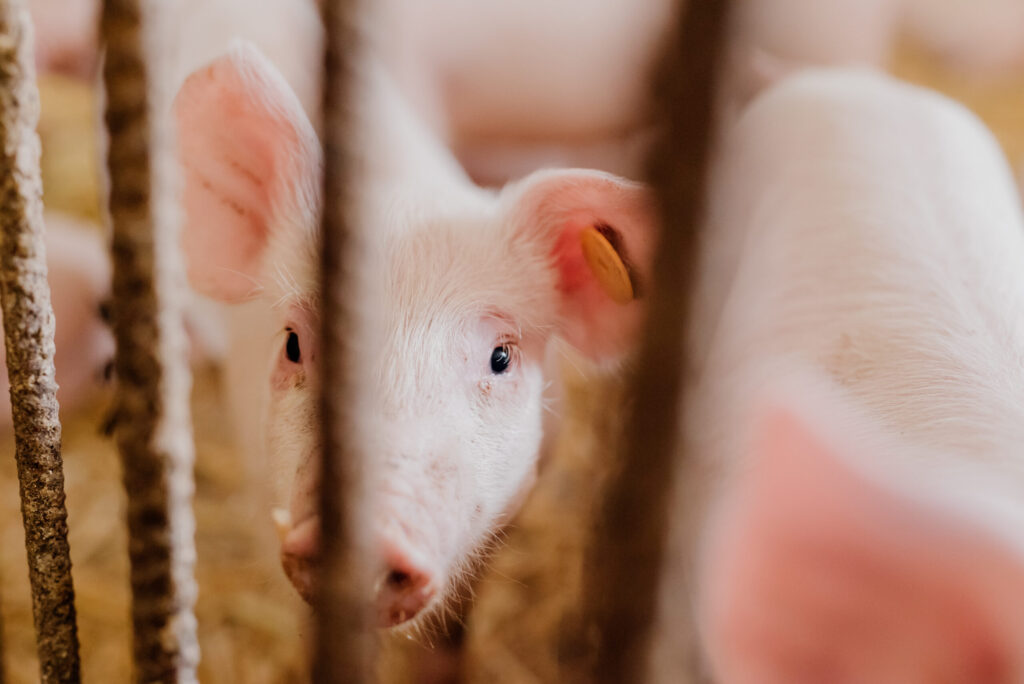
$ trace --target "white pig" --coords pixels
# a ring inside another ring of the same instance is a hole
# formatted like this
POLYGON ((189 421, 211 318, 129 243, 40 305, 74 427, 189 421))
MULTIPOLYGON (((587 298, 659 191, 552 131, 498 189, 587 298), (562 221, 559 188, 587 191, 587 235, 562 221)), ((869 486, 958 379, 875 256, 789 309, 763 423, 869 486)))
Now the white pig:
POLYGON ((1024 221, 1011 172, 996 142, 973 115, 937 94, 862 72, 819 71, 788 79, 756 100, 727 138, 715 173, 691 346, 696 372, 686 424, 698 479, 680 485, 679 509, 701 499, 693 529, 684 527, 680 509, 663 587, 660 639, 652 662, 657 681, 681 681, 678 636, 681 619, 695 614, 713 682, 745 683, 862 682, 1021 682, 1024 676, 1024 333, 1024 221), (684 590, 691 535, 697 537, 695 608, 684 590))
MULTIPOLYGON (((579 237, 584 228, 600 225, 641 282, 648 258, 650 217, 647 193, 639 186, 602 173, 571 170, 538 173, 497 193, 473 186, 446 148, 413 117, 378 72, 359 97, 356 133, 361 145, 355 198, 358 226, 370 244, 360 264, 374 284, 350 292, 367 312, 368 332, 355 338, 355 348, 368 350, 360 369, 360 409, 371 421, 372 520, 379 553, 380 579, 376 599, 380 625, 391 626, 432 612, 450 592, 465 567, 494 535, 534 477, 542 434, 545 353, 552 339, 560 336, 596 360, 614 358, 627 346, 642 304, 615 304, 585 264, 579 237)), ((276 320, 278 333, 265 385, 269 398, 266 435, 290 509, 291 527, 282 547, 286 570, 299 590, 307 594, 318 545, 317 398, 320 145, 295 96, 274 68, 250 46, 238 44, 230 53, 188 78, 176 100, 187 221, 183 237, 192 285, 207 295, 230 303, 256 298, 276 320)))

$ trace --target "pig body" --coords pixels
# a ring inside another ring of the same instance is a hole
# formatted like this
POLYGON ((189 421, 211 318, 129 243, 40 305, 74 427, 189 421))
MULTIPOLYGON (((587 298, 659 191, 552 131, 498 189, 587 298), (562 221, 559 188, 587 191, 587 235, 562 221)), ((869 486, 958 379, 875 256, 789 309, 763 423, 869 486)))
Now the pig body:
MULTIPOLYGON (((1024 276, 1024 223, 1013 177, 995 141, 972 115, 938 95, 866 73, 821 71, 793 77, 756 100, 727 138, 716 170, 690 346, 697 380, 691 389, 686 436, 703 478, 680 487, 700 513, 689 527, 680 508, 665 588, 662 630, 679 635, 680 616, 695 615, 717 682, 926 681, 937 671, 955 681, 1019 681, 1024 674, 1024 633, 1011 615, 1024 604, 1024 464, 1024 276), (696 607, 679 591, 696 566, 696 607)), ((680 681, 679 644, 664 639, 653 661, 658 681, 680 681)))

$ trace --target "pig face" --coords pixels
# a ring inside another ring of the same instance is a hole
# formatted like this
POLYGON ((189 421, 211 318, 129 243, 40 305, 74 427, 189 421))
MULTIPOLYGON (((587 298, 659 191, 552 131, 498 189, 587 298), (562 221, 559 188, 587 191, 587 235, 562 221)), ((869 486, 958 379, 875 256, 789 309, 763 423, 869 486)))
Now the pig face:
MULTIPOLYGON (((622 353, 641 312, 639 302, 615 303, 589 269, 581 247, 581 233, 594 226, 614 245, 639 287, 649 255, 649 199, 641 187, 601 173, 580 171, 541 172, 495 194, 472 187, 440 149, 410 141, 407 156, 426 169, 391 166, 389 172, 358 179, 357 227, 367 242, 358 265, 369 274, 357 291, 360 331, 351 341, 359 359, 356 382, 370 481, 372 533, 379 559, 376 605, 381 626, 392 626, 431 612, 491 538, 532 481, 541 441, 546 348, 556 334, 599 361, 622 353)), ((302 594, 309 595, 318 545, 318 338, 318 301, 320 153, 316 137, 288 87, 253 49, 241 46, 186 81, 176 101, 188 223, 182 238, 194 287, 228 303, 261 296, 278 318, 280 334, 269 374, 267 438, 271 457, 293 474, 282 554, 286 572, 302 594)), ((394 127, 408 129, 409 122, 396 115, 394 127)))

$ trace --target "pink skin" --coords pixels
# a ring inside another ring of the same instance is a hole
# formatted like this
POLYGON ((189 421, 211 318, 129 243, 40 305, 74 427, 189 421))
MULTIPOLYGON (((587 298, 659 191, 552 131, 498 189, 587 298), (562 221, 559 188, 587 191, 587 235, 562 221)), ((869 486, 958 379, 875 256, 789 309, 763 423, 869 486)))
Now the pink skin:
MULTIPOLYGON (((597 361, 614 359, 626 351, 642 304, 617 305, 605 294, 582 259, 578 233, 586 226, 606 225, 618 235, 622 252, 642 285, 649 256, 650 208, 644 188, 604 174, 584 171, 541 172, 496 194, 473 187, 447 151, 414 119, 384 79, 371 69, 358 118, 363 128, 356 224, 367 242, 358 269, 372 275, 350 291, 365 329, 350 342, 364 353, 354 378, 363 409, 357 423, 367 455, 372 508, 368 513, 380 570, 374 598, 381 626, 392 626, 429 614, 442 603, 517 504, 533 480, 541 441, 546 348, 557 334, 597 361), (495 349, 508 355, 495 367, 495 349)), ((283 522, 282 561, 298 591, 308 596, 318 549, 317 336, 317 217, 319 209, 319 143, 294 96, 272 67, 251 48, 242 44, 186 81, 176 100, 187 221, 183 239, 193 286, 227 303, 257 298, 279 331, 265 387, 267 452, 280 473, 290 515, 283 522)), ((251 333, 240 331, 240 344, 253 343, 251 333)))
POLYGON ((904 0, 904 19, 911 34, 954 67, 968 71, 975 76, 1003 75, 1024 69, 1024 5, 1017 0, 904 0))
POLYGON ((844 444, 857 441, 838 428, 825 437, 810 427, 816 421, 787 407, 767 410, 752 442, 750 464, 721 507, 705 557, 704 633, 718 680, 734 683, 795 684, 825 681, 900 683, 930 682, 1010 684, 1024 679, 1024 629, 1019 618, 1024 608, 1024 553, 984 526, 959 516, 939 501, 919 500, 875 473, 857 472, 844 444))
POLYGON ((40 73, 55 72, 83 78, 90 78, 95 70, 98 52, 97 30, 99 18, 99 2, 95 0, 31 0, 28 4, 35 30, 34 36, 37 68, 40 73))

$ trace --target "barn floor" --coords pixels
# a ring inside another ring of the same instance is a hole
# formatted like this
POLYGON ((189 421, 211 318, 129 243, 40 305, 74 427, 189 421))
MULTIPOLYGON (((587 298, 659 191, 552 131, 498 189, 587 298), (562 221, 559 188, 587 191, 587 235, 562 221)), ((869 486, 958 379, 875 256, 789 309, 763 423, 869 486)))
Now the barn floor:
MULTIPOLYGON (((476 588, 476 608, 468 617, 466 679, 490 684, 573 681, 573 669, 586 652, 586 635, 574 628, 574 606, 579 596, 583 536, 603 448, 615 434, 615 381, 605 378, 586 379, 570 370, 570 401, 565 409, 566 429, 558 441, 555 455, 528 505, 509 532, 507 543, 476 588)), ((268 516, 255 499, 243 456, 231 450, 226 414, 218 403, 220 377, 214 367, 197 368, 193 405, 197 441, 196 494, 199 600, 197 608, 203 659, 199 677, 204 681, 262 683, 302 680, 307 613, 283 579, 277 564, 276 545, 268 516)), ((79 414, 65 417, 64 448, 70 529, 85 682, 128 682, 130 669, 128 567, 118 460, 110 442, 98 432, 110 399, 101 395, 79 414)), ((44 172, 49 206, 94 219, 98 216, 91 96, 81 85, 50 79, 43 85, 44 172)), ((4 436, 0 469, 0 604, 6 674, 11 683, 38 681, 38 677, 11 437, 4 436)), ((896 74, 952 94, 983 116, 998 134, 1015 166, 1024 163, 1024 76, 979 83, 965 76, 938 70, 922 52, 905 46, 896 57, 896 74)), ((402 657, 390 656, 382 667, 388 681, 407 681, 402 657)), ((399 638, 389 652, 417 649, 416 642, 399 638)))

